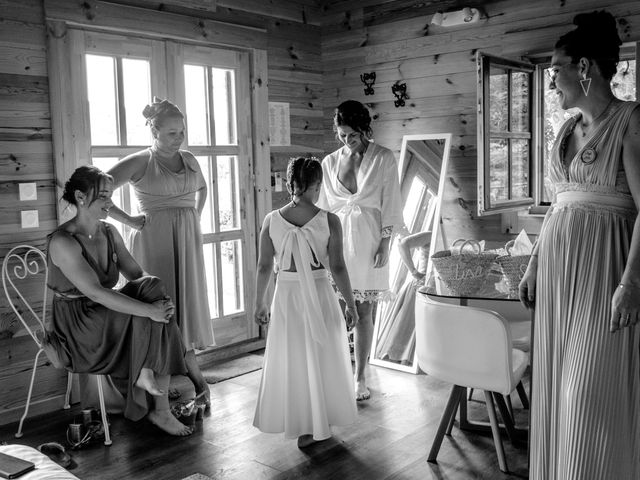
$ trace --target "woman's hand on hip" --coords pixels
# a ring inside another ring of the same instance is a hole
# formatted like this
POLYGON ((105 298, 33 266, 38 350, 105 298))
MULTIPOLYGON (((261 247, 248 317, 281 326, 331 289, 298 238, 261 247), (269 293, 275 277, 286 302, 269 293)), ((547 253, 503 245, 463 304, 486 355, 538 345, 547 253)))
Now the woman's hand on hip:
POLYGON ((629 284, 619 284, 613 295, 611 303, 611 307, 610 330, 612 333, 620 329, 634 325, 638 322, 640 313, 640 287, 629 284))
POLYGON ((522 304, 528 309, 532 310, 535 308, 536 292, 537 261, 537 256, 532 256, 526 271, 522 279, 519 284, 519 298, 522 304))

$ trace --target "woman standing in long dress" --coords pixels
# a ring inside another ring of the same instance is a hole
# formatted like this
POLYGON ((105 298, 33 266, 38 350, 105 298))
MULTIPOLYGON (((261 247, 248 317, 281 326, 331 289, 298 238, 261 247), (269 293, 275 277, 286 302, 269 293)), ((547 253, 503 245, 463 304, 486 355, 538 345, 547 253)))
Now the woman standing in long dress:
POLYGON ((533 351, 530 480, 640 479, 640 330, 637 324, 640 307, 640 225, 637 220, 640 197, 640 110, 635 102, 623 102, 614 97, 609 83, 616 71, 620 44, 615 20, 609 13, 601 11, 575 16, 576 29, 561 37, 555 46, 551 68, 551 88, 555 89, 563 109, 577 107, 581 113, 566 122, 560 130, 552 153, 550 176, 555 185, 555 198, 547 215, 530 263, 520 286, 520 299, 531 308, 535 306, 535 330, 533 351))
POLYGON ((330 270, 336 285, 346 298, 345 316, 350 327, 357 319, 357 313, 342 252, 341 226, 337 217, 315 206, 322 185, 322 169, 319 161, 300 157, 289 162, 287 170, 287 184, 292 201, 279 210, 274 210, 265 217, 260 237, 254 318, 259 325, 270 324, 254 425, 266 433, 284 433, 286 438, 298 438, 298 447, 302 448, 331 436, 331 425, 348 425, 356 419, 352 373, 348 349, 345 321, 328 276, 330 270), (277 271, 276 286, 270 312, 265 300, 266 289, 274 269, 274 258, 277 271))
POLYGON ((153 134, 153 146, 124 158, 107 172, 114 178, 115 189, 129 182, 134 188, 142 215, 133 217, 114 207, 111 213, 112 217, 135 228, 130 248, 134 257, 147 272, 162 279, 176 307, 176 317, 187 353, 185 358, 187 363, 189 377, 195 385, 196 393, 205 396, 205 403, 209 405, 209 388, 201 373, 196 360, 194 348, 203 349, 215 343, 208 302, 208 297, 200 223, 200 213, 204 207, 207 194, 207 187, 197 160, 190 152, 180 149, 185 135, 184 115, 175 105, 166 100, 156 99, 142 111, 153 134))
POLYGON ((348 100, 337 106, 334 117, 334 131, 343 147, 325 157, 322 163, 324 180, 318 206, 336 214, 340 219, 344 234, 343 238, 344 254, 358 311, 359 319, 355 327, 355 394, 357 400, 366 400, 371 396, 366 384, 365 371, 373 336, 372 304, 379 300, 389 289, 389 276, 388 261, 391 235, 403 226, 402 205, 396 160, 392 152, 388 149, 372 142, 371 118, 366 107, 358 101, 348 100))

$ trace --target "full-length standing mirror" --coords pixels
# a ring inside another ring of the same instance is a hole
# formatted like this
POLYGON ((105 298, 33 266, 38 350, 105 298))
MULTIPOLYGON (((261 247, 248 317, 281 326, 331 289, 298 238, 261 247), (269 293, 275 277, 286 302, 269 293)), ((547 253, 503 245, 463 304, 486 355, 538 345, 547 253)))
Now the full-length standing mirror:
MULTIPOLYGON (((440 212, 441 198, 443 194, 451 140, 451 134, 424 134, 403 136, 399 166, 399 174, 402 192, 404 221, 410 236, 405 244, 405 255, 410 257, 417 271, 428 276, 431 266, 430 258, 436 247, 430 240, 437 238, 440 224, 440 212)), ((415 328, 414 307, 415 293, 420 284, 412 275, 402 258, 399 246, 402 237, 396 236, 391 247, 390 260, 390 285, 394 298, 380 303, 377 309, 370 363, 417 374, 418 368, 415 352, 415 328)))

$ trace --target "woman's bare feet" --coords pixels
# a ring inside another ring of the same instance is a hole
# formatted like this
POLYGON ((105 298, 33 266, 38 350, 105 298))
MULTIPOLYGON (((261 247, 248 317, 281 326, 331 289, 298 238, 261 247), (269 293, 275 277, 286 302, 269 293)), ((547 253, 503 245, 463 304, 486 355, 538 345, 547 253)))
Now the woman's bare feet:
POLYGON ((152 395, 157 396, 162 396, 166 393, 160 389, 156 381, 154 373, 151 369, 147 368, 142 368, 140 372, 139 376, 135 384, 139 388, 144 389, 152 395))
POLYGON ((318 441, 314 440, 313 435, 307 434, 298 437, 297 442, 298 449, 299 448, 304 448, 309 446, 317 442, 318 441))
POLYGON ((147 417, 150 422, 171 435, 178 436, 187 436, 192 434, 193 432, 192 428, 185 425, 181 422, 168 410, 153 410, 148 413, 147 417))
POLYGON ((356 400, 359 401, 368 400, 371 395, 369 390, 366 385, 364 380, 356 380, 355 384, 355 388, 356 400))

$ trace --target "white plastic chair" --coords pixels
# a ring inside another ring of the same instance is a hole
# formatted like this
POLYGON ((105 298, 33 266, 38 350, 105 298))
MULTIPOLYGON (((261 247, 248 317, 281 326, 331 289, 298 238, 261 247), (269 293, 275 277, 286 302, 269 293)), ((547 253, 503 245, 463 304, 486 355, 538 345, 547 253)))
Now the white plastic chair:
MULTIPOLYGON (((526 353, 530 352, 531 336, 531 320, 524 321, 520 319, 516 321, 511 321, 511 317, 508 313, 498 312, 508 319, 510 319, 508 323, 512 334, 512 347, 526 353)), ((519 397, 522 404, 525 409, 529 409, 529 403, 522 383, 519 383, 516 388, 519 397)), ((511 394, 504 397, 509 411, 512 416, 514 416, 514 412, 511 399, 511 394)), ((474 389, 470 388, 468 395, 468 400, 472 400, 474 389)))
MULTIPOLYGON (((27 245, 20 245, 11 249, 4 258, 2 269, 2 282, 7 301, 27 332, 31 336, 38 347, 34 360, 25 409, 19 423, 19 427, 15 437, 19 438, 23 436, 22 429, 24 421, 28 414, 39 356, 44 352, 42 340, 46 330, 47 293, 48 271, 46 255, 40 249, 27 245), (38 300, 42 299, 42 305, 32 304, 23 296, 23 292, 31 291, 38 282, 42 282, 42 293, 38 300), (25 317, 36 322, 28 322, 25 317)), ((104 445, 112 445, 104 400, 101 379, 102 375, 95 375, 97 380, 100 406, 105 435, 104 445)), ((69 371, 65 398, 64 409, 70 409, 69 402, 72 384, 73 372, 69 371)))
POLYGON ((458 405, 461 411, 460 428, 481 429, 482 425, 473 422, 463 426, 463 414, 466 422, 466 388, 470 387, 484 391, 489 420, 500 468, 505 473, 508 469, 495 408, 497 403, 507 432, 512 440, 517 440, 517 432, 502 396, 510 394, 519 385, 528 363, 528 355, 512 347, 511 331, 507 321, 497 313, 479 308, 438 303, 431 300, 425 295, 417 295, 415 306, 416 336, 416 348, 419 367, 427 374, 454 385, 428 457, 428 462, 435 462, 445 433, 450 436, 458 405))

